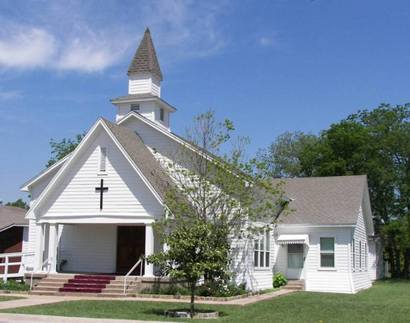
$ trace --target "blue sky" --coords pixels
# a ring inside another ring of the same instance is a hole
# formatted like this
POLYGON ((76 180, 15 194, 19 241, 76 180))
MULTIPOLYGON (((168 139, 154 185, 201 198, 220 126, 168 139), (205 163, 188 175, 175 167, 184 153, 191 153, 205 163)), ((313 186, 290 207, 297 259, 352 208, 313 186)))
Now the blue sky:
POLYGON ((268 145, 279 133, 298 130, 315 133, 361 108, 372 108, 383 102, 399 105, 410 101, 410 3, 406 1, 350 0, 263 0, 181 1, 174 0, 134 1, 30 1, 2 0, 0 4, 0 160, 0 199, 7 202, 26 195, 18 190, 20 185, 43 168, 50 155, 49 140, 69 137, 88 129, 100 115, 113 120, 115 110, 108 99, 127 93, 126 69, 146 26, 150 27, 165 79, 162 85, 162 97, 179 109, 172 121, 173 131, 182 134, 194 115, 213 108, 219 118, 227 117, 234 121, 239 135, 251 136, 250 154, 268 145))

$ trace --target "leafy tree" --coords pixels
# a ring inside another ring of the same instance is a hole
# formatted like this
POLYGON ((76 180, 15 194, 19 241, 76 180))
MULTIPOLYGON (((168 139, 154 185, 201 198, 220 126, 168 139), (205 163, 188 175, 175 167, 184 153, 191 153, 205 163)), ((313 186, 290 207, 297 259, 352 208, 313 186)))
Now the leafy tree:
POLYGON ((156 223, 155 228, 166 247, 164 251, 150 257, 148 261, 160 266, 164 272, 172 277, 186 280, 191 290, 191 316, 194 312, 195 293, 198 281, 202 277, 209 281, 225 284, 233 277, 230 270, 233 241, 245 241, 253 236, 271 228, 279 211, 283 210, 284 204, 280 187, 274 186, 270 180, 264 180, 258 175, 263 164, 244 160, 244 148, 248 139, 240 138, 233 142, 232 135, 234 128, 231 121, 217 122, 212 111, 197 116, 193 125, 186 133, 190 144, 181 146, 172 158, 162 157, 162 162, 176 185, 170 188, 165 199, 167 216, 156 223), (226 147, 232 142, 231 148, 226 147), (195 147, 195 152, 189 147, 195 147))
POLYGON ((48 167, 52 165, 72 152, 78 145, 84 137, 85 133, 81 134, 77 134, 74 138, 63 138, 61 141, 57 141, 53 139, 50 140, 51 154, 52 155, 48 162, 47 161, 46 167, 48 167))
POLYGON ((26 211, 29 207, 27 203, 20 198, 13 202, 10 202, 6 203, 6 206, 10 206, 17 207, 24 209, 26 209, 26 211))
POLYGON ((373 213, 375 219, 376 229, 383 237, 386 255, 391 265, 393 276, 404 276, 409 277, 410 255, 410 113, 410 105, 396 106, 384 104, 373 110, 363 110, 351 115, 338 123, 331 125, 329 129, 323 131, 312 141, 306 142, 303 134, 286 135, 292 139, 285 143, 280 137, 270 147, 284 145, 285 149, 270 149, 265 152, 264 160, 269 164, 268 170, 276 170, 265 173, 269 176, 279 174, 286 177, 293 176, 326 176, 367 174, 373 213), (293 160, 292 168, 288 166, 287 160, 293 160), (299 147, 295 151, 292 147, 299 147))
POLYGON ((258 151, 258 159, 267 165, 265 171, 271 176, 276 178, 285 177, 308 176, 310 175, 311 171, 308 167, 303 167, 311 163, 313 156, 307 152, 313 151, 319 138, 311 134, 305 134, 302 132, 285 132, 277 137, 275 141, 267 149, 258 151))

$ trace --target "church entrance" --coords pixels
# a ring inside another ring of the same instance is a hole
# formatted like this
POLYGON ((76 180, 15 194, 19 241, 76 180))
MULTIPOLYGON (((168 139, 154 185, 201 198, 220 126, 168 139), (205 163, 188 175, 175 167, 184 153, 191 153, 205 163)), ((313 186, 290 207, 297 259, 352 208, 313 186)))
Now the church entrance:
MULTIPOLYGON (((132 268, 134 264, 138 261, 139 257, 145 253, 145 226, 118 226, 117 231, 117 253, 116 270, 117 274, 125 274, 132 268)), ((139 265, 131 275, 137 275, 140 271, 139 265)))

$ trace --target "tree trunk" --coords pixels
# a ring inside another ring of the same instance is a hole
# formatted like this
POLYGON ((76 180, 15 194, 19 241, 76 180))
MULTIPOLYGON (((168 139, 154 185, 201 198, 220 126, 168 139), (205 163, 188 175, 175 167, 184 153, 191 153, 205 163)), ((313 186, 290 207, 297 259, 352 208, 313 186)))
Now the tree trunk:
POLYGON ((395 271, 395 276, 396 278, 400 278, 401 276, 401 271, 400 250, 399 248, 395 248, 394 253, 395 251, 395 268, 394 273, 395 271))
POLYGON ((410 271, 409 273, 410 267, 410 248, 409 248, 405 250, 404 255, 404 262, 403 277, 407 279, 409 279, 410 277, 410 271))
POLYGON ((396 265, 395 267, 395 261, 394 252, 392 247, 389 247, 388 250, 388 261, 390 265, 390 271, 391 277, 395 277, 396 273, 395 272, 396 265))
POLYGON ((194 318, 195 310, 195 296, 196 282, 192 282, 190 288, 191 286, 191 291, 190 308, 190 312, 192 320, 194 318))

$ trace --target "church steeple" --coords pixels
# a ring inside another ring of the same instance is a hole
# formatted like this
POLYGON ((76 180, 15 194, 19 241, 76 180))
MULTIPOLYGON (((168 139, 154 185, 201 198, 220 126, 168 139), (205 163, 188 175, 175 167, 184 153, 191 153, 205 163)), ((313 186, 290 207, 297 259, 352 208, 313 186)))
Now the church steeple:
POLYGON ((130 64, 128 71, 128 75, 139 73, 150 73, 157 77, 160 82, 163 78, 159 63, 157 57, 155 49, 151 36, 149 28, 146 28, 144 35, 136 52, 130 64))
POLYGON ((150 30, 146 28, 142 39, 128 68, 129 88, 129 94, 150 94, 160 97, 160 83, 163 79, 162 73, 160 67, 154 46, 151 36, 150 30))
POLYGON ((139 114, 151 120, 169 130, 171 114, 177 110, 160 98, 161 90, 161 82, 163 78, 162 74, 151 36, 150 30, 146 28, 142 39, 128 68, 128 95, 110 100, 117 108, 116 121, 118 122, 131 111, 139 114))

